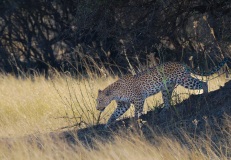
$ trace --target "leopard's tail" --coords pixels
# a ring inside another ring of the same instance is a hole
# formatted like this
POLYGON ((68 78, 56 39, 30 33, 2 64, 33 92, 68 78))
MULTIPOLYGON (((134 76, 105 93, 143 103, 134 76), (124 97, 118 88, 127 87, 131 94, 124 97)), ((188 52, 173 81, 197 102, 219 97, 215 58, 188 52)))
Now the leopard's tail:
POLYGON ((194 74, 201 76, 209 76, 217 72, 227 63, 227 64, 231 63, 231 59, 227 57, 225 58, 216 66, 209 71, 205 72, 204 71, 200 71, 192 70, 191 68, 191 72, 194 74))

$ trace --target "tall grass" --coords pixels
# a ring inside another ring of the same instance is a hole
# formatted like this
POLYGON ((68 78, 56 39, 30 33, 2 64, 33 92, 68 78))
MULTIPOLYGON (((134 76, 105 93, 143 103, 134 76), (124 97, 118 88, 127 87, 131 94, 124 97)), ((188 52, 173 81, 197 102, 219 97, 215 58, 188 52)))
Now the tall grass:
MULTIPOLYGON (((157 138, 159 142, 158 145, 154 145, 137 135, 116 135, 114 141, 105 144, 101 142, 96 142, 96 150, 83 147, 80 143, 74 146, 70 146, 62 140, 55 141, 45 134, 51 132, 59 132, 70 127, 81 128, 93 125, 99 123, 105 123, 116 106, 114 102, 108 106, 102 115, 98 123, 99 112, 95 108, 95 99, 97 95, 97 91, 104 88, 118 79, 116 76, 99 77, 94 77, 86 79, 77 79, 67 75, 57 75, 51 80, 46 80, 41 76, 35 76, 33 82, 30 78, 18 79, 8 74, 0 77, 0 158, 3 159, 191 159, 209 159, 210 154, 215 159, 219 159, 208 144, 207 153, 201 151, 202 147, 188 148, 184 146, 178 141, 165 136, 157 138), (34 136, 34 141, 39 133, 42 142, 41 145, 23 138, 27 135, 34 136)), ((145 103, 145 112, 162 103, 161 96, 162 95, 158 94, 147 99, 145 103)), ((175 90, 173 98, 175 98, 174 102, 179 102, 188 97, 189 90, 179 87, 175 90)), ((210 91, 218 88, 225 83, 225 79, 223 78, 216 78, 209 82, 210 91)), ((126 116, 133 116, 133 107, 122 117, 126 116)), ((203 139, 200 143, 208 143, 207 139, 203 139)), ((220 155, 223 156, 225 160, 227 155, 220 155)), ((198 93, 198 91, 189 91, 191 92, 198 93)), ((226 127, 230 128, 230 124, 226 127)))
MULTIPOLYGON (((75 79, 69 76, 58 76, 49 81, 45 80, 43 77, 39 76, 34 77, 34 82, 29 79, 17 79, 14 77, 9 75, 0 77, 0 120, 0 136, 11 136, 28 134, 36 132, 43 133, 56 130, 68 126, 77 125, 77 127, 86 127, 86 125, 93 125, 97 123, 99 113, 95 108, 95 97, 96 99, 98 89, 102 89, 111 83, 113 83, 117 78, 110 76, 106 78, 97 78, 85 80, 81 80, 75 79)), ((174 102, 179 102, 188 97, 189 92, 197 94, 200 91, 189 91, 179 86, 174 92, 173 96, 174 102)), ((161 95, 160 93, 147 99, 145 103, 145 112, 162 103, 161 95)), ((100 123, 105 123, 116 106, 115 102, 112 102, 106 109, 100 119, 100 123)), ((218 88, 225 83, 225 78, 216 78, 209 82, 210 91, 218 88)), ((124 116, 133 116, 133 106, 124 116)))
MULTIPOLYGON (((21 138, 22 139, 16 139, 12 138, 7 140, 0 140, 0 157, 2 160, 6 159, 17 160, 21 159, 26 160, 31 160, 44 159, 48 160, 59 159, 70 159, 85 160, 87 159, 96 160, 100 159, 115 160, 119 159, 122 160, 132 159, 137 160, 143 159, 158 160, 176 160, 180 159, 187 160, 220 160, 218 159, 228 160, 230 148, 225 147, 229 143, 231 137, 229 133, 225 140, 225 138, 221 139, 226 141, 226 143, 220 144, 216 144, 212 143, 211 139, 202 137, 196 140, 190 138, 183 134, 181 135, 185 137, 185 143, 188 143, 188 145, 183 145, 179 140, 172 138, 174 137, 160 136, 155 138, 155 142, 151 143, 146 139, 136 134, 125 134, 121 133, 121 134, 115 136, 113 140, 106 143, 96 141, 94 148, 88 148, 84 147, 81 143, 74 145, 69 145, 64 141, 60 140, 58 141, 54 139, 44 135, 40 138, 39 143, 36 139, 36 135, 34 135, 34 139, 30 140, 21 138), (226 150, 222 150, 222 147, 228 149, 226 150)), ((225 124, 225 128, 230 128, 230 122, 225 124)), ((225 132, 226 130, 222 130, 225 132)))

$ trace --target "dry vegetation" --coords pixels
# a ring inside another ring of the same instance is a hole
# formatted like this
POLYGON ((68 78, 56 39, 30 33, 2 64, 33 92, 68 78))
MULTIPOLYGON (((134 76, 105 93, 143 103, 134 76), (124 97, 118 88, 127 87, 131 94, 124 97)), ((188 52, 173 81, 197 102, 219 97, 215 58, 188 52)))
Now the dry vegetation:
MULTIPOLYGON (((64 130, 69 131, 75 131, 83 127, 87 127, 99 123, 105 123, 116 104, 112 103, 101 116, 99 122, 97 121, 99 114, 95 109, 95 99, 98 89, 103 88, 117 79, 117 77, 99 78, 93 78, 81 80, 74 79, 66 75, 58 75, 50 81, 46 80, 40 76, 36 76, 33 81, 30 79, 17 79, 12 76, 1 75, 0 80, 0 159, 70 159, 158 159, 196 159, 228 159, 230 149, 225 151, 220 148, 220 144, 213 144, 212 140, 208 138, 194 139, 189 138, 186 133, 182 133, 190 147, 185 146, 179 141, 170 136, 164 136, 156 137, 154 142, 151 143, 141 135, 130 133, 116 133, 112 141, 103 142, 96 140, 94 147, 87 147, 78 142, 74 145, 68 143, 64 140, 59 139, 53 133, 53 136, 48 136, 49 132, 59 133, 64 130), (65 126, 77 125, 71 128, 65 128, 65 126)), ((160 94, 149 98, 145 104, 145 111, 149 110, 162 103, 160 98, 160 94)), ((175 92, 174 102, 178 102, 188 97, 188 90, 179 87, 175 92)), ((210 91, 215 90, 224 84, 226 80, 221 76, 210 81, 209 84, 210 91)), ((225 132, 227 132, 229 139, 231 126, 229 117, 227 117, 226 128, 225 132)), ((128 111, 125 116, 131 116, 132 112, 128 111)), ((225 143, 227 139, 223 138, 225 143)))
MULTIPOLYGON (((95 108, 95 100, 98 89, 102 89, 115 81, 119 77, 109 74, 127 71, 132 73, 136 70, 142 71, 144 63, 150 64, 146 58, 153 53, 158 53, 160 61, 164 60, 184 61, 186 57, 190 57, 190 63, 198 61, 193 68, 202 65, 206 68, 210 62, 216 63, 215 59, 227 52, 226 57, 230 52, 230 2, 224 0, 212 1, 191 1, 187 0, 153 1, 60 1, 61 2, 39 0, 32 3, 27 0, 16 1, 6 0, 1 2, 2 11, 0 17, 2 25, 0 35, 0 73, 14 73, 15 75, 0 75, 0 160, 52 160, 60 159, 99 160, 103 159, 112 160, 140 160, 144 159, 165 160, 206 160, 231 159, 231 100, 230 87, 226 88, 226 94, 219 93, 219 99, 215 93, 208 97, 202 97, 204 101, 187 101, 193 104, 187 109, 193 113, 191 106, 198 108, 208 101, 215 108, 212 113, 226 107, 230 114, 223 114, 217 117, 204 117, 198 120, 189 114, 177 121, 171 119, 174 115, 169 112, 161 119, 169 118, 171 122, 167 120, 159 125, 159 119, 150 118, 150 111, 145 116, 147 121, 152 122, 152 129, 148 122, 137 132, 128 124, 109 130, 103 130, 103 125, 107 120, 116 106, 115 102, 111 103, 101 115, 95 108), (87 74, 89 78, 73 78, 69 74, 80 74, 80 72, 87 74), (25 72, 31 76, 37 73, 44 73, 44 76, 36 75, 32 78, 14 78, 24 76, 25 72), (66 72, 56 74, 49 80, 49 75, 53 73, 51 67, 58 72, 66 72), (223 103, 226 99, 227 103, 223 103)), ((178 104, 188 98, 190 94, 200 94, 200 91, 190 91, 178 86, 173 95, 172 104, 178 104)), ((145 103, 144 112, 152 110, 155 116, 159 116, 158 111, 155 107, 162 104, 161 94, 159 93, 147 99, 145 103)), ((217 90, 227 82, 223 75, 209 81, 209 91, 217 90)), ((119 119, 130 123, 129 117, 133 117, 133 106, 119 119)), ((211 105, 203 111, 210 113, 211 105)))

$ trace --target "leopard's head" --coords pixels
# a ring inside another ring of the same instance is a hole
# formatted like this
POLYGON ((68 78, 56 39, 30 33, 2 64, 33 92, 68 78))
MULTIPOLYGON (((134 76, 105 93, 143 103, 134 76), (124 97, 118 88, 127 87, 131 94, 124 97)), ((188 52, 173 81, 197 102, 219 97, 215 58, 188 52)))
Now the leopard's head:
POLYGON ((111 91, 107 89, 108 90, 104 89, 106 90, 101 91, 103 90, 99 90, 98 92, 98 96, 96 100, 97 103, 96 108, 98 110, 102 112, 102 110, 103 112, 105 108, 109 105, 112 100, 111 91))

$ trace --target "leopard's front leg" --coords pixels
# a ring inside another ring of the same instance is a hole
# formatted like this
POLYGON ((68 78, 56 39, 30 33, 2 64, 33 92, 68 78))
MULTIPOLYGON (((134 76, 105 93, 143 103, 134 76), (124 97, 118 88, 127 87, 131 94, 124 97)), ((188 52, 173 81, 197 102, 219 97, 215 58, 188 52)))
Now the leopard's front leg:
POLYGON ((161 114, 164 114, 165 111, 169 109, 170 109, 171 105, 170 103, 171 99, 172 93, 175 87, 175 84, 166 84, 168 85, 164 86, 161 92, 162 92, 162 98, 164 103, 164 107, 161 112, 161 114))
POLYGON ((107 128, 115 122, 117 118, 118 118, 126 112, 130 107, 130 103, 121 101, 117 101, 117 107, 109 119, 106 125, 105 124, 105 128, 107 128))
POLYGON ((140 98, 141 99, 136 99, 133 104, 134 104, 135 108, 135 124, 139 124, 138 125, 141 129, 142 124, 140 123, 142 123, 142 119, 140 119, 141 114, 142 115, 144 103, 144 100, 140 98))

